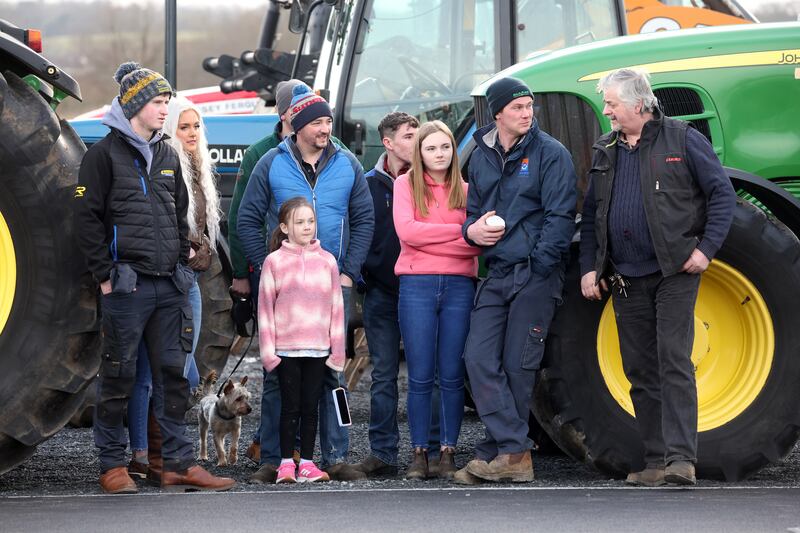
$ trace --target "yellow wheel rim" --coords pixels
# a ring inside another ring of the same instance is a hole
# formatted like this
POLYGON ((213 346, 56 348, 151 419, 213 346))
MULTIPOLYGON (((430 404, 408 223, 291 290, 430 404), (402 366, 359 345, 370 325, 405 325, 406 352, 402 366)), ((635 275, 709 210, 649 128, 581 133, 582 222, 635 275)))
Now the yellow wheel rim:
MULTIPOLYGON (((702 277, 695 312, 695 334, 692 357, 695 368, 698 393, 698 431, 707 431, 724 425, 740 415, 756 398, 763 388, 772 367, 774 348, 774 331, 770 313, 762 296, 756 288, 742 273, 723 262, 716 259, 702 277)), ((613 307, 610 299, 602 314, 598 328, 597 343, 599 365, 608 390, 623 409, 633 416, 635 411, 629 394, 630 384, 624 374, 613 307)))
POLYGON ((0 215, 0 335, 2 333, 11 311, 14 298, 16 283, 16 261, 11 233, 1 212, 0 215))

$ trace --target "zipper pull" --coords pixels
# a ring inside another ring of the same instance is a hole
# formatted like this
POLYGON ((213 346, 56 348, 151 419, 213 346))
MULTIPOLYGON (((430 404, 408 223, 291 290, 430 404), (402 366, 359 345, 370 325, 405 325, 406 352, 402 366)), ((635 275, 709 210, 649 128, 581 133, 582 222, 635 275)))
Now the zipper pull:
POLYGON ((655 182, 655 190, 659 190, 659 182, 657 179, 655 182))

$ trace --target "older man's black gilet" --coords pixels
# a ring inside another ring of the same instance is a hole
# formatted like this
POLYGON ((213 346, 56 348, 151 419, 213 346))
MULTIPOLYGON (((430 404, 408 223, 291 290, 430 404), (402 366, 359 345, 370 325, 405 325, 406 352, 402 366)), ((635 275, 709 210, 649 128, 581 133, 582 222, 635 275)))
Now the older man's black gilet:
POLYGON ((180 238, 176 213, 175 198, 180 165, 176 152, 163 140, 152 145, 153 157, 149 173, 146 168, 144 157, 113 129, 109 137, 109 155, 112 167, 111 187, 107 197, 106 222, 112 259, 116 262, 128 263, 137 272, 159 276, 170 275, 174 270, 180 255, 180 238))
MULTIPOLYGON (((677 273, 696 247, 703 232, 706 221, 706 199, 696 180, 690 172, 686 161, 686 132, 690 125, 686 122, 665 117, 656 109, 655 118, 645 124, 638 146, 640 178, 644 209, 655 252, 662 274, 668 276, 677 273)), ((614 179, 618 133, 612 132, 599 138, 593 147, 593 160, 589 178, 593 180, 596 205, 595 233, 598 245, 595 265, 597 272, 606 273, 608 268, 608 214, 614 179)))

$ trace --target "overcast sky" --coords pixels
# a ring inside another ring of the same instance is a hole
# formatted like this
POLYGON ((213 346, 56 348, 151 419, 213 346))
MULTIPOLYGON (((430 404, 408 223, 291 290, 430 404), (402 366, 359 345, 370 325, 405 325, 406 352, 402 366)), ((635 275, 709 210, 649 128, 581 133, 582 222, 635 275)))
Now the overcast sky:
MULTIPOLYGON (((771 4, 783 4, 800 6, 800 0, 737 0, 746 8, 752 10, 762 5, 771 4)), ((229 0, 229 5, 238 5, 244 7, 266 6, 269 0, 229 0)), ((219 0, 177 0, 178 8, 182 5, 209 5, 207 6, 219 5, 219 0)), ((164 4, 164 0, 107 0, 107 1, 120 4, 139 3, 164 4)), ((54 2, 60 0, 44 0, 47 2, 54 2)), ((93 1, 91 0, 82 0, 85 1, 93 1)))

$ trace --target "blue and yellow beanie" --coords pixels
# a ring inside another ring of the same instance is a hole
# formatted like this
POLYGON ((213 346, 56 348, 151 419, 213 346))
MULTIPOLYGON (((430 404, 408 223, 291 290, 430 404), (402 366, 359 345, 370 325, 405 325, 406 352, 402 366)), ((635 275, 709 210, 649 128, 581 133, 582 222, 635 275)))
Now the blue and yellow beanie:
POLYGON ((120 65, 115 74, 114 78, 120 86, 119 100, 125 117, 130 120, 152 99, 161 94, 172 94, 172 89, 169 83, 161 74, 146 68, 135 62, 129 61, 120 65))

